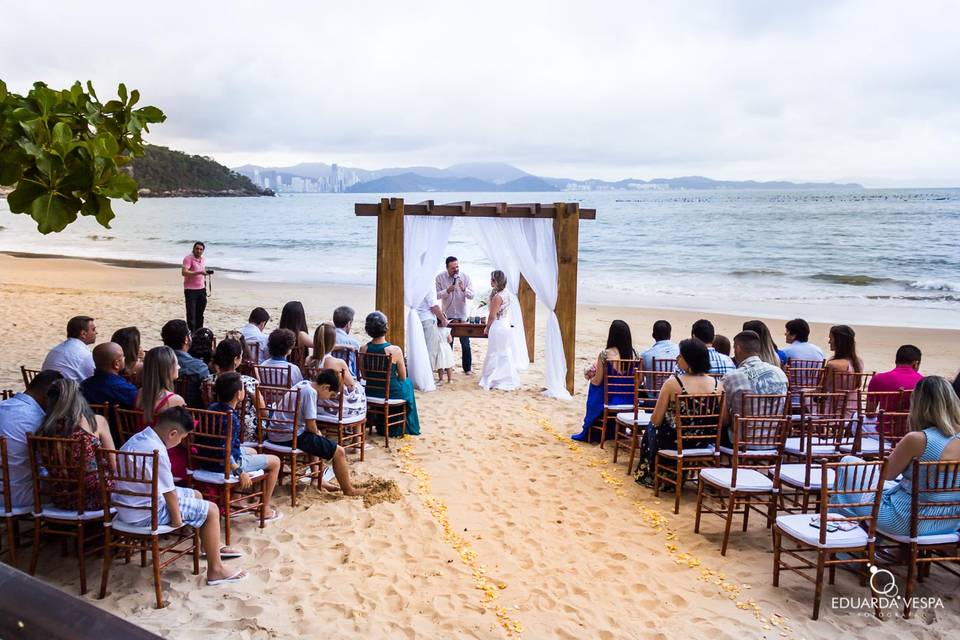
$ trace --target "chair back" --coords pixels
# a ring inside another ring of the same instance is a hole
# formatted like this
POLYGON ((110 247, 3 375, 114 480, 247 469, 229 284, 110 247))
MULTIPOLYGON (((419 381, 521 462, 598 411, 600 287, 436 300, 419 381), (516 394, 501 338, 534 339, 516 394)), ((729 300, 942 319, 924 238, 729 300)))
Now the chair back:
POLYGON ((201 384, 201 397, 204 408, 206 407, 214 401, 216 396, 215 391, 215 381, 208 379, 204 379, 201 384))
POLYGON ((673 358, 658 358, 654 357, 651 364, 652 374, 647 381, 650 389, 658 393, 664 383, 675 373, 677 366, 677 359, 673 358))
POLYGON ((108 402, 103 403, 90 403, 89 406, 94 413, 110 420, 112 415, 112 405, 108 402))
POLYGON ((819 541, 822 546, 826 544, 829 522, 852 522, 866 527, 869 540, 875 540, 878 514, 884 483, 883 481, 885 462, 881 460, 851 461, 829 462, 820 467, 820 505, 842 505, 847 513, 853 513, 860 507, 869 507, 869 511, 863 515, 842 516, 822 506, 819 516, 819 541), (831 471, 836 481, 830 483, 831 471))
POLYGON ((288 388, 292 386, 292 366, 289 364, 284 366, 262 365, 253 365, 256 378, 260 381, 261 385, 288 388))
MULTIPOLYGON (((346 362, 352 373, 355 369, 359 375, 359 371, 356 365, 358 351, 355 347, 348 345, 336 345, 334 349, 331 351, 331 355, 346 362)), ((358 374, 356 377, 360 377, 358 374)))
POLYGON ((787 394, 759 394, 743 393, 741 397, 740 407, 731 408, 739 411, 738 415, 745 418, 760 417, 775 417, 786 416, 789 405, 787 394))
POLYGON ((842 417, 814 417, 803 420, 799 448, 805 452, 808 466, 823 460, 842 458, 840 450, 841 445, 848 444, 854 444, 854 439, 862 421, 862 415, 852 419, 846 419, 842 417))
POLYGON ((917 538, 926 523, 936 523, 948 520, 960 520, 960 461, 955 460, 949 461, 940 460, 920 462, 916 460, 912 462, 911 479, 911 538, 917 538))
POLYGON ((886 412, 880 411, 877 417, 877 430, 880 440, 880 451, 881 455, 886 456, 890 455, 902 439, 911 432, 909 424, 909 411, 891 412, 886 412))
POLYGON ((188 375, 182 375, 174 381, 174 391, 183 398, 188 408, 202 408, 203 402, 201 393, 202 379, 198 374, 190 374, 188 375))
POLYGON ((799 393, 799 413, 801 420, 827 418, 843 418, 846 414, 847 395, 843 393, 832 393, 804 390, 799 393))
POLYGON ((21 366, 20 368, 25 387, 29 386, 29 385, 35 377, 36 375, 40 373, 40 370, 31 369, 21 366))
POLYGON ((265 406, 257 411, 258 439, 260 443, 270 440, 278 442, 292 441, 290 447, 296 449, 297 435, 297 426, 300 422, 300 388, 293 389, 286 387, 277 387, 260 384, 259 390, 265 406))
POLYGON ((789 359, 785 369, 788 381, 788 389, 791 391, 798 391, 802 389, 821 389, 824 366, 824 361, 818 360, 811 360, 789 359))
POLYGON ((720 429, 723 407, 723 392, 702 394, 679 394, 675 399, 675 410, 674 415, 676 430, 678 454, 683 452, 684 447, 690 449, 710 446, 719 447, 720 429))
POLYGON ((894 391, 877 391, 869 392, 864 395, 864 400, 863 411, 867 414, 881 410, 887 412, 909 412, 912 390, 902 389, 894 391))
POLYGON ((358 366, 367 382, 366 387, 366 392, 368 396, 383 398, 385 402, 390 400, 390 382, 392 371, 392 361, 389 354, 374 354, 361 351, 358 355, 358 366))
POLYGON ((737 468, 764 469, 770 468, 772 462, 775 468, 774 479, 779 478, 779 471, 786 439, 790 431, 790 418, 783 414, 769 416, 734 416, 731 461, 732 473, 731 486, 736 486, 737 468))
POLYGON ((10 389, 4 389, 0 391, 0 401, 4 401, 13 397, 17 393, 10 389))
POLYGON ((141 429, 144 425, 144 412, 140 409, 125 409, 115 405, 114 410, 116 430, 120 438, 115 444, 120 446, 141 429))
POLYGON ((233 431, 233 422, 230 415, 225 412, 196 409, 189 409, 195 423, 193 431, 190 435, 190 444, 188 448, 188 469, 199 469, 223 472, 225 480, 230 478, 231 472, 231 467, 233 431))
POLYGON ((295 365, 302 370, 306 362, 309 351, 309 347, 301 346, 294 346, 291 351, 288 357, 288 362, 295 365))
POLYGON ((151 518, 151 531, 156 531, 158 527, 158 513, 159 501, 157 480, 159 463, 159 452, 133 452, 118 450, 101 449, 96 452, 101 497, 107 522, 111 517, 111 510, 116 508, 143 510, 146 517, 148 511, 151 518), (149 505, 133 506, 117 498, 121 496, 128 496, 135 499, 149 498, 149 505), (116 471, 111 467, 110 462, 111 457, 116 459, 116 471))
POLYGON ((637 380, 635 372, 643 368, 643 360, 633 359, 612 359, 606 361, 606 370, 603 383, 603 393, 604 405, 628 404, 623 400, 628 397, 632 400, 636 398, 637 380))
POLYGON ((58 506, 71 505, 70 510, 76 510, 78 514, 83 514, 86 501, 85 475, 89 464, 86 448, 80 438, 66 437, 44 437, 28 434, 27 439, 33 485, 35 513, 39 513, 45 503, 52 502, 58 506), (46 472, 41 472, 41 466, 46 472))
POLYGON ((9 471, 9 464, 7 450, 6 438, 0 435, 0 499, 3 499, 1 505, 5 513, 10 513, 13 509, 9 471))
POLYGON ((245 342, 245 345, 248 351, 245 355, 244 360, 252 364, 258 364, 261 360, 261 344, 258 342, 253 342, 251 343, 245 342))
POLYGON ((876 372, 855 372, 830 370, 829 374, 825 375, 823 389, 828 392, 843 392, 847 395, 846 410, 848 415, 863 411, 865 406, 865 396, 868 384, 876 372))

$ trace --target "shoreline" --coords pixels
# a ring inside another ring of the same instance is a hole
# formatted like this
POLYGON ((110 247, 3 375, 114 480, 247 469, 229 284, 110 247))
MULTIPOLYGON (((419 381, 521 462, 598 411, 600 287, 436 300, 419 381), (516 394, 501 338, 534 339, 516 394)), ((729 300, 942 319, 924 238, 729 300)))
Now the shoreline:
MULTIPOLYGON (((107 266, 135 269, 155 269, 180 268, 181 264, 153 260, 119 259, 103 257, 81 256, 72 256, 60 254, 11 251, 0 251, 0 254, 20 259, 70 260, 79 260, 97 263, 107 266)), ((228 273, 253 273, 249 271, 227 268, 218 268, 217 271, 228 273)))

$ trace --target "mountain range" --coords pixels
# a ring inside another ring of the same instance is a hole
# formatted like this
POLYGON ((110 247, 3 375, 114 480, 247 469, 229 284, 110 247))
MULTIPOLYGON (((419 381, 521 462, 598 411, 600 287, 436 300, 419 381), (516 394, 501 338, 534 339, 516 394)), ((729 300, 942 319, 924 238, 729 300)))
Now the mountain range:
POLYGON ((595 179, 579 180, 536 176, 507 163, 464 163, 442 168, 424 166, 396 167, 372 170, 312 162, 283 167, 264 167, 250 164, 233 168, 235 172, 252 178, 257 174, 282 176, 286 182, 295 177, 317 180, 331 180, 334 165, 339 179, 348 178, 342 191, 360 193, 416 192, 444 191, 449 192, 517 192, 530 191, 541 192, 573 190, 713 189, 818 189, 863 188, 857 183, 829 183, 776 181, 737 181, 717 180, 700 176, 610 181, 595 179))

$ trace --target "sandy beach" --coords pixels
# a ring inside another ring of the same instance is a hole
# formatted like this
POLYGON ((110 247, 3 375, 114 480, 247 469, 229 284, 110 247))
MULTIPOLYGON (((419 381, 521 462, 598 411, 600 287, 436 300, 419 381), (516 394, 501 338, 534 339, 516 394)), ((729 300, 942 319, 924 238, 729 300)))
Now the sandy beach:
MULTIPOLYGON (((612 464, 609 452, 571 442, 567 436, 580 428, 586 389, 580 371, 603 348, 609 321, 620 317, 632 326, 636 347, 646 347, 652 322, 663 317, 673 323, 675 340, 688 336, 690 323, 702 316, 713 320, 719 333, 732 337, 746 318, 694 312, 590 305, 579 308, 577 335, 577 390, 571 403, 541 397, 543 313, 538 313, 538 354, 517 392, 482 392, 474 379, 455 374, 453 383, 417 397, 424 434, 385 449, 381 439, 353 469, 359 480, 380 478, 396 482, 400 499, 369 504, 308 491, 300 506, 292 510, 286 486, 275 494, 285 519, 260 531, 251 520, 235 524, 235 544, 247 555, 231 562, 248 570, 251 577, 240 585, 206 588, 185 561, 164 572, 163 585, 170 607, 154 610, 150 572, 133 564, 113 568, 107 598, 97 601, 95 587, 84 598, 166 638, 193 638, 501 638, 521 633, 524 638, 835 638, 843 636, 953 638, 960 623, 959 580, 937 572, 916 594, 943 596, 944 608, 927 610, 909 620, 878 620, 865 612, 831 608, 831 597, 865 595, 854 576, 839 571, 836 586, 826 588, 820 621, 809 620, 813 585, 794 576, 783 577, 780 588, 771 587, 770 532, 755 520, 746 533, 735 531, 727 557, 719 554, 720 520, 706 518, 700 536, 693 533, 694 495, 687 492, 679 515, 627 475, 624 463, 612 464)), ((96 317, 101 341, 121 326, 138 325, 146 348, 159 344, 159 329, 166 320, 184 315, 178 270, 109 266, 90 261, 0 256, 0 301, 9 319, 0 337, 0 388, 22 389, 19 366, 38 367, 49 347, 63 339, 67 318, 81 313, 96 317)), ((373 307, 374 291, 364 288, 263 283, 216 277, 205 323, 218 333, 243 325, 252 306, 265 306, 275 320, 286 300, 302 300, 311 326, 328 319, 336 305, 351 304, 360 318, 373 307)), ((889 370, 897 346, 912 342, 924 352, 922 372, 953 376, 960 365, 960 331, 856 325, 858 348, 868 370, 889 370)), ((74 594, 79 583, 73 561, 62 561, 49 545, 37 576, 74 594)), ((814 324, 811 341, 826 347, 827 325, 814 324)), ((768 321, 775 339, 782 339, 782 320, 768 321)), ((99 567, 94 563, 89 572, 90 585, 99 585, 99 567)), ((475 360, 482 359, 483 341, 475 341, 475 360)))

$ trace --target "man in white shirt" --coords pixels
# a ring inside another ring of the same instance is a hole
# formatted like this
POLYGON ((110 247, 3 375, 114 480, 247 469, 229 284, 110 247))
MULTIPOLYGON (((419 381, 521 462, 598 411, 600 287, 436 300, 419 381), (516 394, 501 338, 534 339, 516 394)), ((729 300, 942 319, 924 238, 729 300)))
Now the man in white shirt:
POLYGON ((93 375, 95 368, 92 354, 87 346, 95 343, 97 336, 97 328, 93 318, 86 316, 77 316, 70 319, 67 326, 67 339, 52 348, 44 360, 41 369, 45 370, 50 369, 58 371, 66 378, 79 383, 93 375))
MULTIPOLYGON (((120 451, 140 453, 158 453, 158 465, 157 488, 159 500, 158 509, 158 524, 177 528, 188 525, 199 531, 203 551, 207 559, 207 584, 211 586, 244 580, 247 576, 244 571, 230 571, 222 564, 222 555, 238 557, 238 552, 220 545, 220 513, 216 504, 203 499, 200 493, 192 489, 175 486, 167 449, 179 445, 194 429, 193 417, 185 407, 177 406, 158 415, 155 426, 149 426, 134 435, 124 443, 120 451)), ((131 526, 151 526, 150 497, 115 493, 112 499, 117 505, 117 518, 131 526)), ((114 490, 144 493, 144 483, 119 482, 114 490)), ((149 482, 152 478, 151 465, 143 469, 144 479, 149 482)))
POLYGON ((447 320, 439 305, 437 298, 432 288, 415 308, 423 327, 425 339, 429 354, 431 370, 436 370, 435 364, 437 360, 440 336, 438 330, 438 326, 446 326, 447 320))
POLYGON ((346 360, 351 373, 355 377, 357 377, 357 353, 360 348, 360 344, 358 340, 352 336, 352 324, 354 319, 355 313, 354 309, 348 306, 340 306, 333 311, 333 321, 336 331, 336 339, 335 343, 338 348, 343 347, 352 349, 346 360))
POLYGON ((243 336, 245 341, 248 346, 257 345, 258 363, 262 362, 269 357, 267 345, 268 343, 268 336, 263 331, 270 318, 268 313, 263 307, 257 307, 251 312, 248 320, 248 324, 241 328, 240 332, 243 336))
POLYGON ((785 339, 787 343, 783 349, 787 363, 792 360, 824 361, 825 357, 822 350, 817 346, 808 342, 810 331, 809 324, 804 320, 799 318, 787 322, 785 326, 785 339))
MULTIPOLYGON (((467 301, 475 298, 470 277, 465 273, 460 273, 458 258, 449 255, 446 259, 446 270, 438 274, 435 279, 436 294, 441 303, 441 309, 448 322, 465 322, 468 318, 468 306, 467 301)), ((459 338, 462 351, 462 365, 465 375, 472 375, 472 355, 469 337, 464 336, 459 338)))

